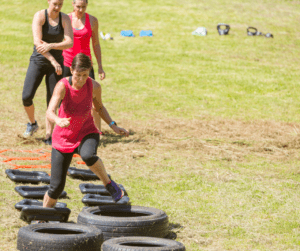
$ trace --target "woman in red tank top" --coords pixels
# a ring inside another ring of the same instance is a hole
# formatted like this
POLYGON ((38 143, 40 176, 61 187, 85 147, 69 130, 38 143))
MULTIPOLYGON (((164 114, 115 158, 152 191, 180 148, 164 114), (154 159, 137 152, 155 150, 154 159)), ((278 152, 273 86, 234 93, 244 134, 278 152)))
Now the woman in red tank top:
MULTIPOLYGON (((74 38, 74 43, 72 48, 67 49, 63 51, 64 62, 63 77, 71 76, 70 68, 73 58, 79 53, 83 53, 88 56, 92 59, 90 46, 90 42, 92 39, 92 45, 95 56, 97 61, 98 67, 98 74, 101 81, 105 78, 105 73, 102 67, 101 54, 101 49, 99 39, 98 25, 98 21, 96 17, 89 15, 86 11, 88 3, 88 0, 72 0, 73 12, 69 14, 71 21, 73 30, 74 38)), ((92 113, 96 127, 101 131, 101 120, 97 113, 96 113, 93 108, 92 113)), ((95 80, 94 70, 92 66, 89 76, 95 80)))
POLYGON ((99 131, 94 124, 91 110, 93 105, 101 118, 118 134, 127 136, 130 134, 125 129, 118 127, 111 117, 102 103, 101 96, 101 85, 88 76, 91 68, 91 61, 89 57, 83 53, 79 53, 74 57, 71 68, 72 76, 62 79, 56 86, 47 111, 47 117, 51 122, 56 123, 52 136, 51 174, 50 187, 44 198, 44 207, 53 207, 64 188, 66 180, 66 175, 74 153, 79 153, 83 160, 92 171, 100 178, 116 202, 123 197, 123 192, 115 182, 109 179, 101 159, 96 155, 99 142, 99 131), (60 104, 58 115, 55 113, 60 104))

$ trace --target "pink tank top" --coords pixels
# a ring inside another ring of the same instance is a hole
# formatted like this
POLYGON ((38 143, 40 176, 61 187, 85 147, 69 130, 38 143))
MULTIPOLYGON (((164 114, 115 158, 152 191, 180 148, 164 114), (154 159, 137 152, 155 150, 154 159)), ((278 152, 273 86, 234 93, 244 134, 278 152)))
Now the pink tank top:
MULTIPOLYGON (((92 60, 90 48, 90 39, 92 35, 92 30, 89 16, 86 12, 85 14, 85 24, 83 29, 79 30, 73 28, 73 33, 74 37, 73 42, 73 47, 65 50, 63 50, 64 64, 65 66, 70 67, 72 63, 73 58, 79 53, 83 53, 88 56, 89 56, 91 60, 92 60)), ((72 14, 69 15, 72 23, 72 14)))
POLYGON ((80 144, 82 140, 86 135, 94 133, 100 133, 96 127, 94 123, 93 118, 91 114, 93 95, 93 88, 92 79, 89 77, 83 87, 79 90, 74 89, 69 83, 68 78, 64 78, 61 80, 64 84, 66 89, 65 96, 61 103, 58 114, 58 117, 63 118, 71 118, 69 127, 62 128, 57 125, 55 127, 52 136, 52 147, 64 153, 70 153, 74 151, 80 144))

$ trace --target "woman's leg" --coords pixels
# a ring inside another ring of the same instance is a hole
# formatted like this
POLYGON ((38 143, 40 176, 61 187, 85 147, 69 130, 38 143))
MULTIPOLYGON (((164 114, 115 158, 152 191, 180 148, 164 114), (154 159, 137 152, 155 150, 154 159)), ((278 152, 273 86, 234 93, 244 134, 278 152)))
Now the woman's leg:
POLYGON ((93 172, 98 176, 114 199, 116 201, 120 200, 124 194, 124 193, 120 188, 114 181, 110 180, 107 174, 106 170, 102 161, 96 154, 100 139, 100 135, 98 134, 89 134, 83 139, 79 147, 78 146, 78 151, 81 157, 90 169, 93 172))
POLYGON ((80 145, 78 148, 79 155, 80 155, 82 159, 91 170, 92 171, 100 178, 104 185, 108 184, 110 181, 107 174, 104 166, 101 160, 97 155, 97 150, 100 140, 100 136, 101 135, 93 133, 95 134, 90 134, 86 136, 85 136, 80 145))
POLYGON ((43 207, 54 207, 56 203, 59 196, 60 196, 64 189, 65 185, 67 172, 71 162, 73 155, 73 153, 63 153, 53 148, 52 147, 51 164, 51 170, 50 187, 49 189, 44 196, 43 207))
POLYGON ((22 97, 23 104, 26 112, 30 121, 31 122, 27 125, 27 129, 24 135, 26 137, 31 136, 38 129, 38 125, 35 123, 34 108, 33 99, 38 88, 43 78, 45 73, 44 74, 43 66, 33 61, 30 61, 30 62, 25 79, 23 88, 22 97))
POLYGON ((63 78, 67 77, 72 75, 70 69, 71 68, 64 65, 63 68, 63 78))

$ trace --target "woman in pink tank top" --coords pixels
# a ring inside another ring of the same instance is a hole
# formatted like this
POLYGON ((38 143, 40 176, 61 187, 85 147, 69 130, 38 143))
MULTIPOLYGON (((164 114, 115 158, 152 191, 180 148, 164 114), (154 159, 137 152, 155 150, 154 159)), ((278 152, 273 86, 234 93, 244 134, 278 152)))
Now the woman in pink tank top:
MULTIPOLYGON (((63 73, 63 77, 71 76, 70 68, 73 58, 79 53, 83 53, 88 56, 92 59, 90 46, 90 42, 92 39, 92 45, 95 56, 97 61, 98 67, 98 74, 101 81, 105 78, 105 73, 102 67, 101 54, 101 49, 99 40, 98 23, 97 18, 85 12, 88 4, 88 0, 72 0, 73 12, 69 14, 71 21, 73 30, 74 38, 74 42, 73 47, 63 51, 64 63, 63 73)), ((96 127, 101 131, 101 119, 98 115, 93 108, 92 113, 96 127)), ((89 76, 94 79, 95 79, 94 69, 92 66, 89 76)))
POLYGON ((54 207, 65 186, 67 172, 74 153, 78 153, 90 169, 100 178, 115 201, 120 200, 124 193, 115 182, 109 179, 104 166, 101 160, 97 155, 97 150, 99 142, 99 131, 94 124, 91 112, 93 105, 101 118, 118 134, 127 136, 130 134, 125 129, 118 127, 111 117, 102 103, 101 94, 101 85, 88 76, 91 68, 91 61, 89 57, 83 53, 79 53, 74 57, 71 67, 72 77, 65 78, 58 82, 56 86, 47 111, 47 117, 51 122, 56 123, 52 136, 51 174, 50 187, 44 197, 44 207, 54 207), (60 104, 58 115, 55 113, 60 104))
MULTIPOLYGON (((88 56, 92 59, 90 45, 90 41, 92 38, 92 44, 94 52, 98 65, 98 72, 100 80, 103 80, 105 77, 105 72, 103 71, 101 57, 101 49, 99 40, 98 29, 98 22, 97 18, 85 12, 88 4, 88 0, 73 0, 72 4, 74 10, 69 15, 72 25, 74 37, 74 43, 72 48, 67 49, 63 51, 64 63, 64 70, 63 77, 71 76, 70 68, 73 58, 79 53, 83 53, 88 56)), ((95 79, 93 67, 89 75, 91 78, 95 79)))

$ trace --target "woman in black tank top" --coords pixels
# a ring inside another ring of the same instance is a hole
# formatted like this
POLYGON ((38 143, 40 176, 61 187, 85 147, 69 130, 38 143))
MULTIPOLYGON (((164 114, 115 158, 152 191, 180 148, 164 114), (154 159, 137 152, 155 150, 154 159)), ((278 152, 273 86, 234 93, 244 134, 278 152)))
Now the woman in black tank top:
MULTIPOLYGON (((22 98, 24 107, 30 121, 24 134, 24 137, 28 137, 33 135, 33 133, 37 131, 38 127, 34 114, 34 110, 33 99, 36 91, 44 76, 46 76, 47 98, 47 107, 49 103, 56 83, 62 78, 63 60, 62 51, 73 46, 73 34, 71 22, 69 16, 60 12, 63 4, 63 0, 48 0, 49 5, 48 9, 39 11, 34 15, 32 27, 34 42, 34 47, 33 52, 30 58, 30 62, 26 76, 23 89, 22 98)), ((46 135, 45 144, 51 144, 51 136, 54 125, 46 119, 46 135)))

